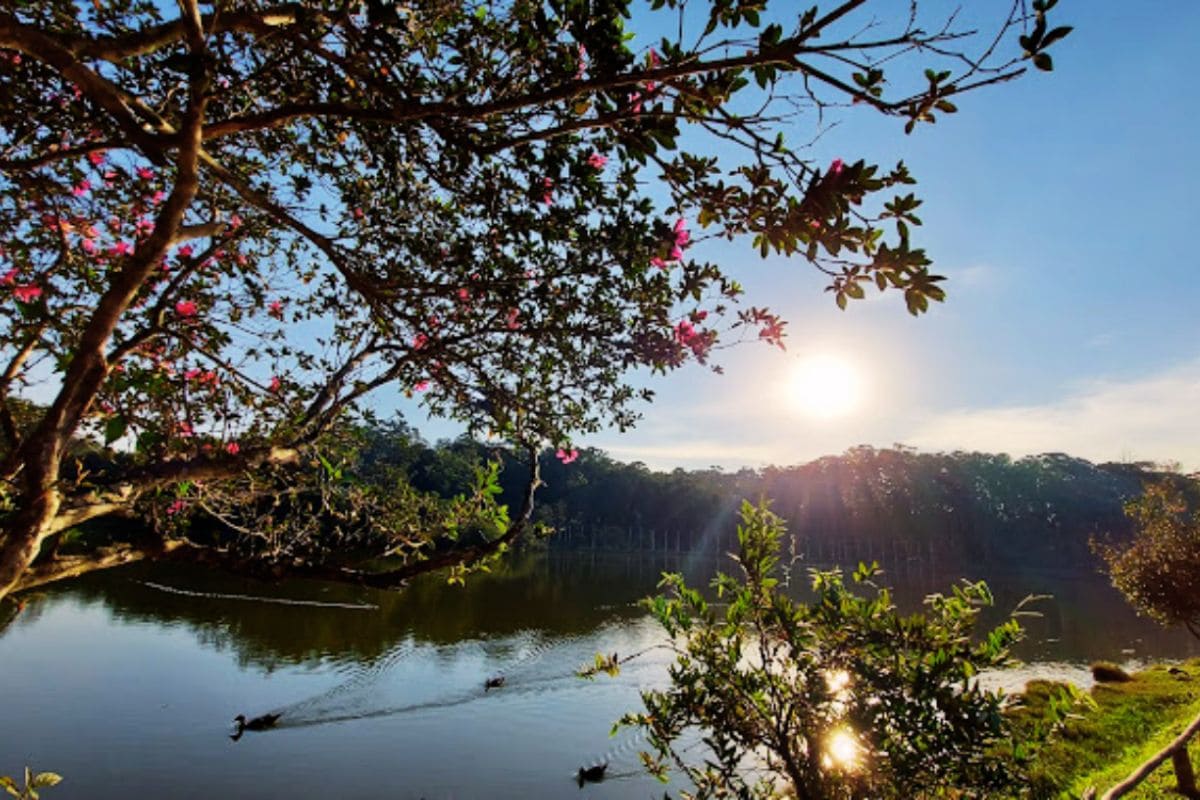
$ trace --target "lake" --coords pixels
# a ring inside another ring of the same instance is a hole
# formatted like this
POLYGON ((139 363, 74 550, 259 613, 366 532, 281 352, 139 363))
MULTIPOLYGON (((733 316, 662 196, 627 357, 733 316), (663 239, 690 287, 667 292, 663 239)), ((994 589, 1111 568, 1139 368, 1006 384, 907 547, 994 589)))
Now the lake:
MULTIPOLYGON (((654 648, 624 666, 620 677, 583 680, 573 674, 600 652, 628 655, 662 642, 661 632, 635 602, 653 591, 661 570, 682 568, 698 581, 714 570, 713 561, 686 563, 648 554, 552 553, 520 556, 494 574, 472 576, 464 589, 431 577, 396 593, 304 582, 270 585, 205 570, 163 565, 138 565, 82 578, 29 597, 27 606, 0 631, 0 774, 16 775, 26 765, 66 776, 46 798, 448 798, 662 798, 663 787, 639 770, 637 752, 642 743, 634 731, 608 732, 621 713, 639 708, 638 688, 663 685, 668 654, 654 648), (282 711, 280 728, 230 741, 232 717, 282 711), (578 788, 573 779, 578 767, 601 761, 610 761, 607 781, 578 788), (503 674, 507 682, 499 689, 484 691, 485 678, 503 674)), ((1100 576, 1057 571, 989 577, 1000 609, 1009 609, 1028 593, 1055 595, 1037 604, 1043 616, 1027 620, 1028 638, 1020 647, 1025 667, 989 680, 1012 688, 1037 675, 1087 679, 1086 663, 1101 658, 1123 662, 1200 656, 1200 646, 1187 634, 1164 630, 1134 614, 1100 576)), ((901 605, 913 606, 929 591, 945 590, 956 577, 903 567, 886 575, 901 605)))

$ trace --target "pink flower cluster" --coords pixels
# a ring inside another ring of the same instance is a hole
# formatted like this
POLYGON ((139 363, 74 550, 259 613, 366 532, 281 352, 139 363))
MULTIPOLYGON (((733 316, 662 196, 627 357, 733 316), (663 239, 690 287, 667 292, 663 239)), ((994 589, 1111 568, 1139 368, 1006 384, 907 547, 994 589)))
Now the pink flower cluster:
POLYGON ((678 262, 683 258, 684 250, 690 243, 690 234, 686 228, 686 221, 682 217, 676 221, 673 230, 673 239, 670 252, 669 260, 658 256, 653 257, 650 261, 651 265, 664 270, 673 262, 678 262))
POLYGON ((569 451, 560 447, 556 452, 555 456, 563 465, 568 465, 575 461, 579 458, 579 450, 572 448, 569 451))
POLYGON ((22 303, 30 303, 40 297, 43 291, 41 288, 31 283, 20 285, 16 285, 16 280, 19 274, 19 269, 15 267, 11 268, 0 277, 0 285, 9 286, 13 286, 12 293, 15 299, 22 303))
MULTIPOLYGON (((677 323, 674 329, 674 337, 676 342, 682 346, 691 349, 697 359, 703 359, 711 347, 710 337, 700 330, 696 328, 690 320, 684 319, 677 323)), ((701 312, 705 317, 707 312, 701 312)))

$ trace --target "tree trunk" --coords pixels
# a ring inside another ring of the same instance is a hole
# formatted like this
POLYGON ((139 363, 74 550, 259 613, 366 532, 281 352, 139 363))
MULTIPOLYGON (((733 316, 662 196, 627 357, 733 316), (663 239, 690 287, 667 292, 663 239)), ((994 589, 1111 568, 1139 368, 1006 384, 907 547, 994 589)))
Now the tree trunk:
POLYGON ((51 486, 44 486, 22 499, 22 508, 14 517, 0 549, 0 600, 10 593, 37 556, 44 538, 51 533, 51 524, 57 512, 61 499, 60 494, 51 486))

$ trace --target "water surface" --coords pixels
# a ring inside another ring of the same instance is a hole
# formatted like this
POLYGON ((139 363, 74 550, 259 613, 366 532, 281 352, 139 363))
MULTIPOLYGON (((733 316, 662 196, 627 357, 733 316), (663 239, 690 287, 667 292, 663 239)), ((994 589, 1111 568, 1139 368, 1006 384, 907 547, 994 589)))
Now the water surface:
MULTIPOLYGON (((30 598, 27 608, 0 633, 0 774, 15 774, 27 764, 67 776, 47 798, 177 797, 182 798, 527 798, 532 797, 661 798, 663 787, 638 770, 636 732, 608 733, 622 712, 639 708, 638 689, 663 684, 668 654, 654 648, 625 666, 620 677, 583 681, 573 674, 598 652, 628 655, 662 642, 659 630, 635 602, 653 591, 662 569, 681 567, 649 555, 575 554, 519 557, 497 574, 473 576, 464 589, 425 579, 398 593, 304 582, 270 585, 197 569, 144 565, 93 575, 30 598), (229 741, 233 715, 283 711, 280 729, 229 741), (610 761, 609 780, 579 789, 572 779, 579 765, 610 761), (500 690, 484 691, 484 678, 501 673, 507 680, 500 690)), ((1010 686, 1037 675, 1085 677, 1087 661, 1181 658, 1200 654, 1190 637, 1139 620, 1100 576, 1031 573, 990 578, 1000 609, 1009 609, 1028 593, 1048 594, 1020 652, 1028 667, 992 680, 1010 686)), ((946 588, 955 578, 900 568, 887 576, 902 605, 916 605, 925 593, 946 588)), ((714 568, 708 561, 682 565, 699 580, 714 568)))

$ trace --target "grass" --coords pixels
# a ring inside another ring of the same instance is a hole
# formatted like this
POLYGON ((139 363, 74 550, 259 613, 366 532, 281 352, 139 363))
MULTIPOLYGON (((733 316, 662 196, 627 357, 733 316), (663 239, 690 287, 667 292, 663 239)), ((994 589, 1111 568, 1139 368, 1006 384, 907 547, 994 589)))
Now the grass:
MULTIPOLYGON (((1172 674, 1168 665, 1155 666, 1134 674, 1130 682, 1097 684, 1091 694, 1097 707, 1067 721, 1037 755, 1032 771, 1034 795, 1040 798, 1078 798, 1089 785, 1097 787, 1099 795, 1129 775, 1134 769, 1169 743, 1200 711, 1200 659, 1179 666, 1187 675, 1172 674)), ((1168 760, 1127 797, 1148 800, 1155 798, 1176 798, 1174 773, 1168 760)), ((1055 684, 1035 680, 1026 688, 1024 704, 1013 713, 1019 727, 1041 715, 1055 684)), ((1194 738, 1189 749, 1194 765, 1200 766, 1200 737, 1194 738)))

